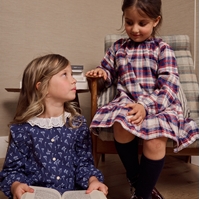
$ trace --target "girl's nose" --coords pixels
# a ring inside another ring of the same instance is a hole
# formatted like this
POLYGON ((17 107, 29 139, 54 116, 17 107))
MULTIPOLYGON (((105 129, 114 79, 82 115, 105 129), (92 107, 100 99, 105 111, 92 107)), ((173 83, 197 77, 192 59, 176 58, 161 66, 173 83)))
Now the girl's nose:
POLYGON ((77 81, 72 75, 72 82, 74 85, 77 81))
POLYGON ((138 33, 139 31, 138 25, 133 25, 131 30, 133 34, 134 33, 138 33))

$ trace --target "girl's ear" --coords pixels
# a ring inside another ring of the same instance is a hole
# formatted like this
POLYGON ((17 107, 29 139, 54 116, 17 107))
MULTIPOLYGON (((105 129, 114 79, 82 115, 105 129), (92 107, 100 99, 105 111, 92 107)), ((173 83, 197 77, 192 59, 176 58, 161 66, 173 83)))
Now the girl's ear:
POLYGON ((37 82, 36 84, 36 88, 38 91, 41 84, 41 82, 37 82))
POLYGON ((158 24, 160 22, 161 16, 158 16, 155 20, 153 27, 154 25, 154 29, 158 24))

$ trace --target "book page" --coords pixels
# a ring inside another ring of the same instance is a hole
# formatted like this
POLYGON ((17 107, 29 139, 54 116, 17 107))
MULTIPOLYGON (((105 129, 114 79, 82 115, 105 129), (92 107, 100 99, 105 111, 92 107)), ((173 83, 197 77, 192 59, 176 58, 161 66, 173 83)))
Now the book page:
POLYGON ((39 187, 33 186, 29 186, 34 189, 34 193, 31 193, 27 192, 22 195, 21 199, 61 199, 61 197, 60 193, 56 190, 49 188, 39 187))
POLYGON ((78 191, 78 190, 76 191, 67 191, 63 194, 62 199, 106 199, 106 197, 103 193, 103 192, 97 190, 93 190, 90 194, 86 194, 85 191, 85 190, 78 191))
POLYGON ((91 199, 107 199, 103 192, 97 190, 94 190, 90 193, 91 199))
MULTIPOLYGON (((49 188, 44 187, 30 186, 30 187, 34 189, 34 193, 31 193, 27 192, 22 195, 21 199, 61 199, 61 195, 60 194, 57 190, 49 188)), ((86 190, 77 190, 75 191, 67 191, 62 195, 62 199, 107 199, 103 192, 97 190, 93 190, 90 194, 85 194, 86 190)))

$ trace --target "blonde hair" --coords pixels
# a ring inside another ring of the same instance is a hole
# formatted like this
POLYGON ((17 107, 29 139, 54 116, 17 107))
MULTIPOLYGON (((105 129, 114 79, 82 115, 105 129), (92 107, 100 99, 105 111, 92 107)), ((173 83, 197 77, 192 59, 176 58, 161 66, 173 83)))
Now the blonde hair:
MULTIPOLYGON (((27 122, 31 118, 38 115, 42 114, 45 110, 44 98, 45 98, 50 79, 56 74, 65 68, 69 65, 69 61, 64 57, 60 55, 56 54, 49 54, 44 56, 39 57, 31 61, 27 66, 24 71, 22 81, 22 86, 17 106, 16 113, 13 120, 10 124, 17 124, 27 122), (36 88, 36 84, 40 81, 40 85, 38 89, 36 88)), ((74 127, 71 122, 80 114, 76 110, 76 108, 74 104, 70 102, 64 102, 64 110, 71 113, 69 120, 69 126, 74 127)))

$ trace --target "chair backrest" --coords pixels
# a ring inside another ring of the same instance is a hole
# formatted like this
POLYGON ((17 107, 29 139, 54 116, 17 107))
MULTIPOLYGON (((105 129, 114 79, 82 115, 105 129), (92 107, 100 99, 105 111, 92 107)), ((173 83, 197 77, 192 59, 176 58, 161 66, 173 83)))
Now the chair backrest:
MULTIPOLYGON (((199 122, 199 88, 196 75, 194 70, 194 66, 190 51, 190 41, 188 35, 171 35, 169 36, 161 36, 162 39, 171 46, 172 49, 174 50, 178 66, 178 69, 180 78, 180 82, 181 84, 186 97, 188 106, 190 110, 190 118, 194 119, 198 124, 199 122)), ((101 93, 98 99, 98 107, 99 107, 109 102, 114 98, 116 89, 114 86, 112 86, 108 88, 108 89, 101 93)), ((107 35, 105 38, 105 51, 116 41, 121 38, 124 38, 128 36, 124 35, 107 35)), ((182 106, 184 106, 183 103, 182 106)))

